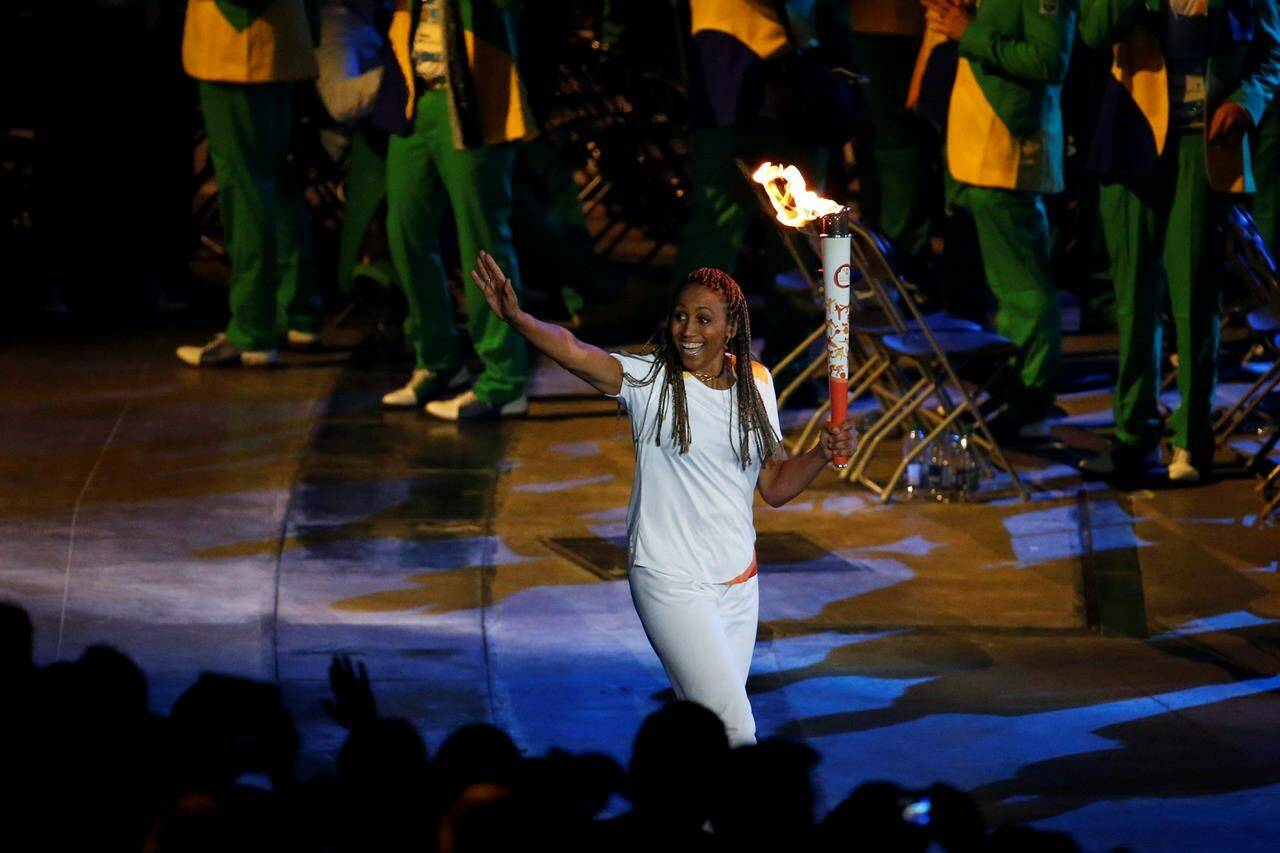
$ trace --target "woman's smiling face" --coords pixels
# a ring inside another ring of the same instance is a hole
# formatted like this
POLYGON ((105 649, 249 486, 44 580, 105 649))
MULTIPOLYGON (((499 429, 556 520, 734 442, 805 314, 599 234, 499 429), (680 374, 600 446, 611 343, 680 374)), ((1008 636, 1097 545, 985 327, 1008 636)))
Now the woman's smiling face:
POLYGON ((736 330, 728 319, 725 301, 718 292, 700 284, 690 284, 681 290, 672 309, 669 320, 669 331, 685 370, 718 376, 722 370, 726 344, 736 330))

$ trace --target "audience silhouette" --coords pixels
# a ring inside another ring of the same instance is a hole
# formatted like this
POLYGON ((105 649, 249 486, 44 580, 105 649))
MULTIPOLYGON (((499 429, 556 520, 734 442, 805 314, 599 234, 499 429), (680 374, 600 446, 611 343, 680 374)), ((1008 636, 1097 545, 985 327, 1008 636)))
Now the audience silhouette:
POLYGON ((320 705, 348 733, 329 772, 303 781, 294 776, 301 740, 277 685, 206 672, 178 698, 167 717, 149 712, 147 676, 128 656, 106 645, 91 645, 78 659, 34 667, 32 622, 23 607, 0 601, 0 677, 7 688, 0 710, 8 790, 0 820, 0 845, 7 850, 77 850, 182 853, 265 851, 473 853, 530 849, 561 851, 926 851, 1079 850, 1067 835, 1008 825, 988 834, 975 802, 961 791, 941 784, 916 792, 882 780, 861 784, 817 824, 812 773, 820 758, 810 746, 774 739, 732 750, 717 715, 692 702, 671 702, 650 715, 638 729, 627 770, 605 755, 554 750, 527 758, 506 733, 489 724, 466 724, 449 735, 433 755, 410 721, 381 716, 366 668, 339 656, 329 666, 330 695, 320 705))

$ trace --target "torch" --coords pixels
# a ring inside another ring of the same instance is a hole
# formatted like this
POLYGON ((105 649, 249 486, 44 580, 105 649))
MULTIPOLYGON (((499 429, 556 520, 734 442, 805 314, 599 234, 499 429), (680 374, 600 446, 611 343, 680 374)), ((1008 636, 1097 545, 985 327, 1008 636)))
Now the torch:
MULTIPOLYGON (((819 217, 827 332, 828 378, 831 407, 831 425, 837 426, 843 423, 847 415, 848 391, 851 233, 847 208, 843 207, 837 212, 819 217)), ((838 468, 845 468, 850 460, 846 456, 835 456, 832 463, 838 468)))
MULTIPOLYGON (((829 389, 831 400, 831 423, 836 426, 844 422, 847 414, 848 391, 851 229, 848 209, 836 202, 819 196, 810 190, 798 168, 765 162, 753 174, 752 179, 762 185, 781 223, 802 230, 818 219, 823 270, 828 346, 829 389)), ((848 457, 834 457, 833 462, 839 469, 848 465, 848 457)))

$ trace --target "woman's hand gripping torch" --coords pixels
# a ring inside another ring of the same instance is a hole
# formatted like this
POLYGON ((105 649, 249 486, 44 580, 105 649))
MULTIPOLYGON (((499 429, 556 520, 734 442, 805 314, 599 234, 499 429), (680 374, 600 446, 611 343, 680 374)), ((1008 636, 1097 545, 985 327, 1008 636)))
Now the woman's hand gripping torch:
MULTIPOLYGON (((847 418, 848 393, 851 230, 849 226, 848 209, 843 207, 837 212, 821 216, 819 220, 827 330, 828 376, 830 399, 831 425, 838 428, 847 418)), ((845 468, 850 458, 836 455, 832 461, 836 468, 845 468)))

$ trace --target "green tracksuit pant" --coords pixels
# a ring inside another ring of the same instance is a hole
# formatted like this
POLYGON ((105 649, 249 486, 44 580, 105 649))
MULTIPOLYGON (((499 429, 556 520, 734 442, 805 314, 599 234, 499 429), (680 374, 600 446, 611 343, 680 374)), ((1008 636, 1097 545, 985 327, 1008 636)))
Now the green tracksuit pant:
POLYGON ((1197 467, 1209 465, 1212 457, 1211 404, 1216 380, 1221 292, 1219 239, 1213 234, 1213 225, 1221 216, 1228 198, 1211 190, 1206 175, 1203 130, 1171 131, 1155 174, 1140 186, 1106 182, 1100 188, 1100 205, 1116 296, 1116 316, 1120 340, 1117 382, 1113 401, 1117 441, 1146 450, 1157 445, 1162 433, 1157 401, 1162 365, 1161 315, 1166 281, 1175 327, 1179 360, 1178 385, 1181 401, 1173 417, 1173 445, 1190 451, 1197 467))
POLYGON ((876 136, 867 153, 867 167, 862 173, 861 201, 864 217, 888 237, 896 250, 910 257, 923 257, 929 249, 930 180, 937 180, 927 172, 926 144, 930 134, 922 120, 908 111, 905 104, 921 39, 914 36, 854 33, 855 67, 870 78, 869 103, 876 128, 876 136))
POLYGON ((1020 351, 1012 365, 1012 380, 1007 392, 1007 416, 1015 423, 1028 423, 1044 419, 1054 398, 1054 387, 1061 370, 1061 338, 1060 309, 1051 267, 1048 219, 1040 193, 979 187, 953 182, 951 203, 962 205, 970 212, 976 229, 984 274, 997 303, 996 331, 1017 345, 1020 351))
POLYGON ((691 185, 689 218, 681 232, 673 270, 673 280, 678 287, 693 270, 703 267, 716 267, 732 273, 749 225, 760 209, 760 203, 747 178, 743 176, 735 161, 741 158, 751 170, 765 160, 798 166, 811 189, 820 189, 825 180, 827 154, 814 146, 796 143, 780 123, 761 123, 748 128, 727 127, 698 129, 692 134, 688 167, 691 185))
POLYGON ((447 209, 452 208, 458 235, 470 336, 485 369, 473 389, 486 404, 501 405, 522 395, 528 374, 528 355, 523 339, 490 311, 484 297, 468 276, 481 249, 488 251, 512 280, 519 293, 519 277, 509 224, 512 208, 511 172, 516 150, 510 143, 458 151, 454 145, 445 90, 425 91, 418 99, 412 132, 407 136, 391 136, 387 153, 387 227, 389 248, 409 305, 409 325, 418 367, 445 372, 456 370, 465 358, 453 320, 453 307, 441 257, 440 232, 447 209))
POLYGON ((591 240, 571 172, 556 148, 544 138, 537 138, 522 145, 518 153, 514 181, 514 206, 512 220, 520 256, 530 268, 553 270, 560 283, 560 295, 570 316, 580 313, 590 298, 597 303, 608 300, 600 285, 605 275, 592 250, 591 240))
POLYGON ((366 235, 386 196, 386 137, 382 132, 358 129, 353 133, 347 159, 344 189, 346 208, 339 236, 338 283, 343 293, 350 293, 353 285, 353 273, 362 260, 361 252, 366 235))
POLYGON ((1274 256, 1280 255, 1280 103, 1273 101, 1265 113, 1257 132, 1253 163, 1256 192, 1252 204, 1252 210, 1259 231, 1274 256))
POLYGON ((286 330, 315 331, 319 324, 320 306, 314 278, 309 219, 297 172, 288 160, 294 121, 294 83, 228 84, 200 81, 200 103, 215 176, 227 253, 230 261, 230 320, 226 333, 231 344, 241 350, 274 349, 286 330))

